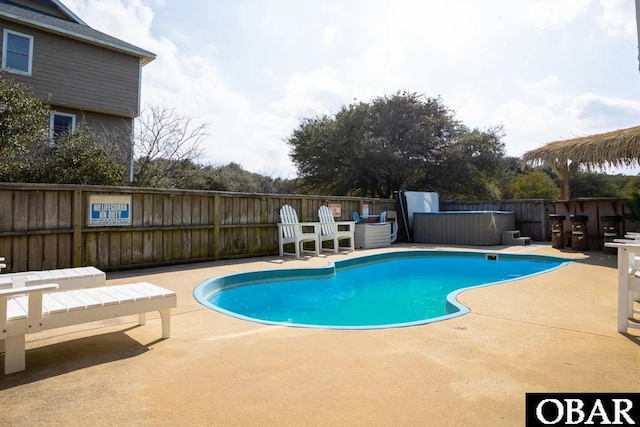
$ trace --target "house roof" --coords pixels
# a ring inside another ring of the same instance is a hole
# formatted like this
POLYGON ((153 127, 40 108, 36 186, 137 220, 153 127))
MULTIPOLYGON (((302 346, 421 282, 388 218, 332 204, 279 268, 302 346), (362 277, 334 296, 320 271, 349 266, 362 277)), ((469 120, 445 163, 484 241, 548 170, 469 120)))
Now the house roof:
POLYGON ((150 52, 91 28, 58 1, 53 2, 72 20, 67 20, 46 14, 36 10, 19 6, 5 0, 0 0, 0 17, 12 21, 53 33, 59 34, 89 43, 132 55, 141 58, 143 66, 155 59, 156 55, 150 52))
POLYGON ((49 0, 57 7, 66 15, 71 19, 82 25, 88 25, 83 21, 69 9, 63 4, 58 0, 49 0))

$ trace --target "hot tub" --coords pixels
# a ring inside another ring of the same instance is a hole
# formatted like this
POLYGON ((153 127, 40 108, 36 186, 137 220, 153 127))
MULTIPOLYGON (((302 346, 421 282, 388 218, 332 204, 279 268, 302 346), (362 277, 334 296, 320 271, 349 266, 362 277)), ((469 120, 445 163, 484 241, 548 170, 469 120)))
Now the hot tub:
POLYGON ((468 245, 500 245, 502 241, 502 231, 515 230, 515 212, 495 211, 445 211, 441 212, 413 213, 413 241, 421 243, 453 244, 468 245))

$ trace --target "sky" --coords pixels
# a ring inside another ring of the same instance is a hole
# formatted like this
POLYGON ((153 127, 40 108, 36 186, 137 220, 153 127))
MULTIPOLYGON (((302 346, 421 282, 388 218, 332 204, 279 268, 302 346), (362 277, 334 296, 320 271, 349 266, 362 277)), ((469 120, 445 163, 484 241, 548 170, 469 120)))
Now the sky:
POLYGON ((404 91, 440 98, 466 126, 483 130, 502 125, 507 156, 517 156, 550 142, 640 125, 640 78, 634 0, 397 0, 391 1, 369 0, 116 0, 62 0, 65 5, 91 27, 157 54, 157 58, 143 68, 141 104, 171 108, 198 124, 207 123, 207 134, 202 144, 206 154, 199 162, 219 166, 234 162, 250 171, 273 177, 294 178, 296 173, 286 140, 305 118, 337 113, 342 106, 404 91))

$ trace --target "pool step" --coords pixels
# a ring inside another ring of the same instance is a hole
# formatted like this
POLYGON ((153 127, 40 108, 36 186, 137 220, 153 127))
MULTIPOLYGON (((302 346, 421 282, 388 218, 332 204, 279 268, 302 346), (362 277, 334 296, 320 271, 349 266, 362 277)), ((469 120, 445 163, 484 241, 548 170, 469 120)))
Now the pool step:
POLYGON ((520 230, 515 230, 511 231, 502 231, 502 245, 530 245, 531 243, 530 237, 520 237, 520 230))

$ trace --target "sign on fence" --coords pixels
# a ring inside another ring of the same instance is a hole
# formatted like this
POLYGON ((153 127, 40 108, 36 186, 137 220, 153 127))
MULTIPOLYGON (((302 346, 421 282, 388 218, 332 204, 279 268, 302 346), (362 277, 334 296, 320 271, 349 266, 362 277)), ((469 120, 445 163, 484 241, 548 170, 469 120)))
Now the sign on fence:
POLYGON ((131 195, 91 195, 89 198, 89 211, 88 226, 122 226, 131 225, 131 195))

